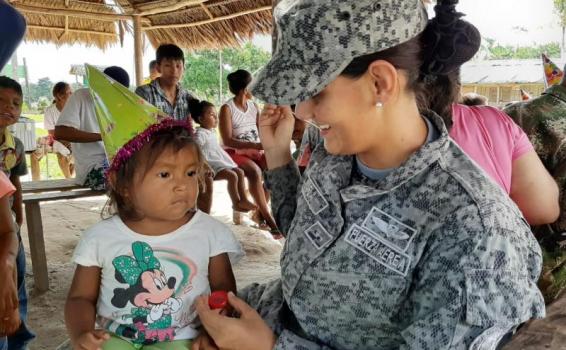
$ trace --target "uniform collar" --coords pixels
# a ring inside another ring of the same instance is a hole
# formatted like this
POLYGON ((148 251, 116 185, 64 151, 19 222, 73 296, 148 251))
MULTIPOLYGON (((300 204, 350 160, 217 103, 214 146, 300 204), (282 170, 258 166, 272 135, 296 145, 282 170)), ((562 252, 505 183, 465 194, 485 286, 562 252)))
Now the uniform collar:
POLYGON ((542 95, 551 95, 565 102, 566 102, 566 87, 563 86, 559 84, 550 87, 542 93, 544 94, 542 95))
POLYGON ((404 163, 400 166, 392 171, 388 176, 378 182, 377 186, 361 185, 356 185, 346 188, 341 191, 342 199, 346 202, 358 199, 362 199, 384 194, 392 191, 410 181, 415 177, 423 172, 437 162, 449 147, 450 141, 447 130, 443 121, 437 114, 431 111, 427 111, 422 114, 437 128, 440 135, 436 140, 425 144, 417 151, 404 163))
POLYGON ((0 146, 0 151, 3 151, 9 149, 16 149, 15 140, 12 134, 8 128, 6 127, 4 130, 4 141, 0 146))

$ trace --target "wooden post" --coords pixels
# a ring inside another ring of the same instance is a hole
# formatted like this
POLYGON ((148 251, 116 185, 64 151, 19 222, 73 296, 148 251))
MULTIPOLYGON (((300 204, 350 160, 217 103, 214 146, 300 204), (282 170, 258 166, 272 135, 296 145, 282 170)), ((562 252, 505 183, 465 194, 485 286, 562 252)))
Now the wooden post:
POLYGON ((49 289, 48 270, 47 265, 42 221, 39 202, 26 202, 25 205, 26 220, 30 247, 30 252, 35 284, 35 289, 39 292, 44 292, 49 289))
POLYGON ((134 16, 133 22, 134 26, 134 40, 135 62, 135 76, 136 86, 142 85, 143 81, 143 75, 142 60, 143 56, 142 47, 142 33, 141 20, 141 16, 134 16))

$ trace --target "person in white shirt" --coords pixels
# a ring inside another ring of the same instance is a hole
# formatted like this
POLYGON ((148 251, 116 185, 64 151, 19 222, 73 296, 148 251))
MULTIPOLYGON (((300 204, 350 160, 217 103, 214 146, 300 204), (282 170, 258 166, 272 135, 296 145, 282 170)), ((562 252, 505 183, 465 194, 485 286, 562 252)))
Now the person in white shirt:
POLYGON ((52 92, 54 99, 53 104, 46 108, 44 112, 44 127, 48 133, 48 137, 47 141, 57 156, 60 168, 65 178, 72 178, 74 171, 74 163, 70 148, 70 143, 67 142, 63 143, 54 139, 55 126, 66 103, 72 94, 71 86, 65 82, 59 82, 54 85, 52 92))
MULTIPOLYGON (((75 158, 76 182, 81 185, 87 186, 96 190, 105 190, 105 184, 104 172, 108 166, 104 146, 101 140, 100 130, 96 117, 93 99, 88 88, 84 88, 75 91, 71 96, 63 109, 55 127, 54 135, 56 140, 60 140, 72 142, 72 148, 75 158)), ((105 69, 104 73, 125 87, 129 87, 129 77, 126 71, 119 67, 113 66, 105 69)))
POLYGON ((143 146, 124 160, 118 168, 111 167, 108 174, 111 217, 96 224, 83 234, 72 259, 77 265, 65 308, 66 322, 73 348, 113 350, 161 349, 190 350, 192 341, 200 334, 200 324, 193 304, 197 297, 215 291, 237 291, 231 264, 243 255, 241 247, 228 227, 196 208, 199 183, 204 175, 205 161, 187 126, 163 127, 152 125, 155 129, 143 146))
POLYGON ((190 113, 195 122, 201 126, 195 130, 195 139, 201 150, 209 166, 214 174, 214 180, 227 180, 228 184, 228 191, 233 204, 233 209, 240 212, 246 212, 257 209, 257 206, 248 199, 246 193, 245 174, 220 145, 216 133, 216 128, 218 125, 218 120, 216 110, 213 104, 207 101, 201 101, 194 99, 189 102, 190 113))

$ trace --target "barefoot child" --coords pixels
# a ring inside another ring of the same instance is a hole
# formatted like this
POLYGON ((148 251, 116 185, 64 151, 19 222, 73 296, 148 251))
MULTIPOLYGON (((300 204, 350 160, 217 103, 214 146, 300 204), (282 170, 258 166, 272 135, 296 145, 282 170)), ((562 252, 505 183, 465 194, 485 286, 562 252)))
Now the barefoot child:
POLYGON ((222 148, 218 142, 215 130, 218 124, 217 114, 214 105, 207 101, 200 101, 193 99, 189 104, 192 118, 201 126, 195 130, 195 138, 201 149, 208 164, 214 173, 214 180, 227 180, 228 184, 228 191, 233 204, 233 209, 242 212, 258 209, 246 196, 245 179, 245 174, 222 148))
MULTIPOLYGON (((67 327, 73 346, 77 349, 95 350, 150 349, 191 349, 191 340, 198 335, 198 322, 193 304, 196 297, 216 290, 237 291, 228 254, 241 255, 241 248, 230 230, 224 225, 196 208, 199 182, 203 175, 204 160, 187 123, 166 119, 158 122, 144 100, 138 105, 119 96, 111 96, 113 103, 105 103, 104 108, 97 108, 97 115, 111 166, 107 174, 110 201, 109 210, 115 215, 98 223, 84 233, 76 249, 73 259, 77 265, 65 309, 67 327), (109 110, 112 127, 104 124, 104 112, 109 110), (135 135, 130 141, 126 135, 135 135), (103 329, 96 330, 95 323, 103 329), (126 105, 130 109, 119 109, 126 105)), ((89 79, 96 103, 104 103, 112 87, 97 83, 98 76, 89 67, 89 79)), ((119 93, 132 94, 119 88, 119 93)))

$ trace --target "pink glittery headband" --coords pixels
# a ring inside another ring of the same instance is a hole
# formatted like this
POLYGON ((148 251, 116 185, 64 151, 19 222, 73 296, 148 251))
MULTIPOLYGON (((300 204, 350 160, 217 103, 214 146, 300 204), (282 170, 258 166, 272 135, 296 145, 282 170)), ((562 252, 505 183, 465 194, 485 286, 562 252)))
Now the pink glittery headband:
POLYGON ((151 125, 142 132, 126 143, 115 155, 106 173, 119 170, 132 155, 141 150, 144 145, 148 143, 153 136, 159 131, 179 127, 185 128, 193 136, 193 129, 191 123, 188 121, 179 121, 168 117, 152 125, 151 125))

